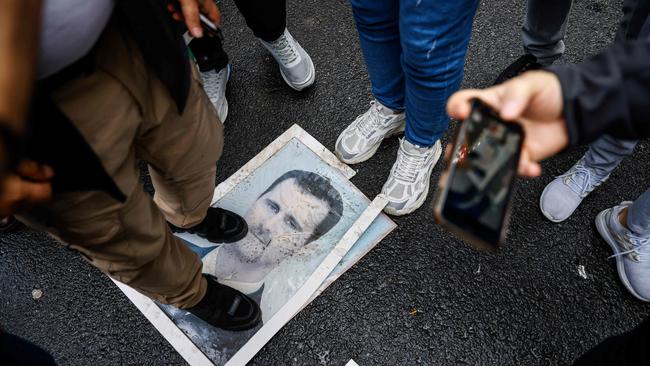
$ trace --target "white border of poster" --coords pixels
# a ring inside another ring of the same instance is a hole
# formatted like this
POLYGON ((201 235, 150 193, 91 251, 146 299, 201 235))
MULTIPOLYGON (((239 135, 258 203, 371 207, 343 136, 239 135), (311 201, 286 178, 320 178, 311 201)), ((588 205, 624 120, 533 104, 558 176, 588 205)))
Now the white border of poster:
MULTIPOLYGON (((334 281, 325 281, 341 260, 381 212, 387 202, 384 196, 379 195, 370 204, 304 284, 274 316, 228 361, 225 365, 244 365, 251 360, 278 331, 305 306, 334 281)), ((349 180, 357 173, 347 165, 343 163, 331 152, 299 126, 295 124, 287 130, 235 173, 215 188, 212 204, 217 202, 293 139, 297 139, 311 150, 328 165, 338 170, 349 180)), ((117 281, 113 281, 160 333, 190 365, 214 365, 207 357, 182 331, 155 302, 126 285, 117 281)))

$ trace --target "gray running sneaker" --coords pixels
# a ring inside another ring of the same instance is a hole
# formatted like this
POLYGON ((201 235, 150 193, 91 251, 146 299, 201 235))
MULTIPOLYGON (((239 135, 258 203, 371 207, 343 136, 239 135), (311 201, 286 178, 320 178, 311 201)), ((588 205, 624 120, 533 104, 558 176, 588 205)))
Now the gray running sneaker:
POLYGON ((405 139, 401 139, 396 161, 393 166, 389 177, 382 189, 382 193, 386 196, 389 202, 384 211, 389 214, 398 216, 408 214, 419 208, 425 201, 429 190, 431 173, 442 152, 441 144, 439 140, 432 147, 420 147, 409 142, 405 139))
POLYGON ((232 71, 232 65, 228 64, 227 66, 218 71, 212 70, 205 72, 201 72, 201 76, 203 81, 203 86, 206 93, 216 110, 218 116, 222 123, 225 123, 228 113, 228 104, 225 93, 226 93, 226 87, 232 71))
POLYGON ((381 143, 387 137, 403 132, 405 127, 405 113, 401 112, 397 113, 381 104, 377 101, 372 101, 369 110, 355 119, 339 136, 336 142, 335 149, 335 153, 340 160, 348 164, 356 164, 367 160, 375 154, 381 143))
POLYGON ((271 54, 279 65, 282 77, 287 84, 295 90, 300 91, 312 85, 315 79, 315 70, 314 65, 310 57, 300 45, 292 36, 285 27, 284 33, 276 40, 272 42, 266 42, 260 39, 262 44, 271 54))
POLYGON ((585 197, 597 187, 608 179, 609 175, 605 176, 598 176, 595 171, 584 164, 584 160, 580 159, 576 164, 565 173, 557 177, 545 187, 540 198, 540 208, 542 212, 550 221, 558 223, 567 219, 577 208, 585 197))
POLYGON ((598 232, 610 246, 614 253, 610 258, 616 258, 617 270, 620 278, 625 287, 637 298, 646 302, 650 302, 650 236, 644 237, 635 234, 623 226, 619 220, 619 214, 625 207, 629 207, 633 202, 626 201, 617 206, 603 211, 599 213, 595 221, 598 232))

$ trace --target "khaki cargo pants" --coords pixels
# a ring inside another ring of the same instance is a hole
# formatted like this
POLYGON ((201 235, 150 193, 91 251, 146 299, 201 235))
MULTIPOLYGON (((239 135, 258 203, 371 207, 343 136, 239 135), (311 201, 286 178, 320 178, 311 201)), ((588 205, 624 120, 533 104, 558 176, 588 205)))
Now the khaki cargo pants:
POLYGON ((20 219, 33 226, 46 230, 71 248, 80 252, 95 266, 113 278, 127 284, 155 300, 184 308, 194 306, 204 296, 207 283, 201 276, 202 264, 199 257, 170 232, 166 220, 179 227, 188 227, 198 223, 204 218, 212 198, 216 176, 216 163, 223 149, 223 127, 201 85, 198 74, 193 66, 193 78, 186 107, 182 115, 178 114, 176 105, 161 82, 146 68, 141 55, 134 44, 126 40, 108 27, 97 45, 98 68, 94 73, 74 80, 57 89, 53 96, 55 101, 78 129, 101 160, 105 169, 128 198, 124 204, 101 192, 80 192, 60 194, 44 208, 47 220, 24 214, 20 219), (153 199, 145 192, 139 179, 138 158, 147 161, 151 178, 156 192, 153 199))

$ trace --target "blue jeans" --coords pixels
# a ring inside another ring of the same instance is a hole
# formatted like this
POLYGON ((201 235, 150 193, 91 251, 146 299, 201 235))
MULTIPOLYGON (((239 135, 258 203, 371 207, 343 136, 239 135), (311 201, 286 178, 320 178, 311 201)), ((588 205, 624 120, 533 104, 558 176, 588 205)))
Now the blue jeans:
POLYGON ((350 0, 372 86, 372 94, 383 105, 396 111, 406 111, 406 140, 422 147, 432 146, 447 129, 448 123, 445 107, 448 97, 458 89, 463 75, 464 60, 471 33, 471 27, 479 0, 350 0))

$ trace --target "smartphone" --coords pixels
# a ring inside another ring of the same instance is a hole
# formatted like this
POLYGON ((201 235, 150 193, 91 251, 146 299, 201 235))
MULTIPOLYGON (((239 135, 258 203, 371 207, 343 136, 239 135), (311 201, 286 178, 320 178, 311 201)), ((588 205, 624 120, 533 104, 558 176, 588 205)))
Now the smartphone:
POLYGON ((481 249, 495 250, 504 242, 509 215, 510 200, 517 173, 517 169, 525 133, 519 124, 501 121, 496 112, 481 102, 475 99, 469 117, 458 126, 449 162, 440 180, 434 207, 435 220, 474 246, 481 249))
POLYGON ((208 18, 202 14, 199 14, 201 24, 203 29, 209 36, 222 38, 222 36, 220 28, 216 25, 208 18))

